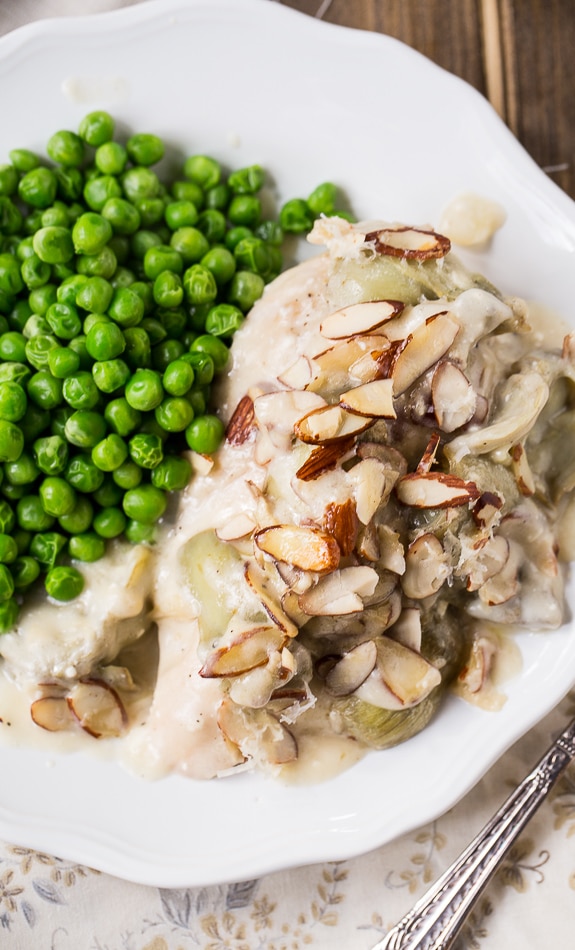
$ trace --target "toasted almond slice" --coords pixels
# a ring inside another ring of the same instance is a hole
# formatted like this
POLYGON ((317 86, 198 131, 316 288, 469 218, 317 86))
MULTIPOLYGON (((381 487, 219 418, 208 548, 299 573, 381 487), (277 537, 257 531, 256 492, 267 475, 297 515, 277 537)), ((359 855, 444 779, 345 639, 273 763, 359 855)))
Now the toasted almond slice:
POLYGON ((472 508, 472 517, 479 528, 491 529, 497 525, 501 519, 501 510, 503 506, 503 499, 497 494, 490 492, 483 492, 472 508))
POLYGON ((268 428, 261 428, 257 433, 254 451, 254 459, 258 465, 263 466, 267 465, 277 454, 277 448, 271 438, 268 428))
POLYGON ((371 562, 378 562, 381 556, 381 551, 379 541, 377 526, 372 521, 367 524, 362 526, 358 534, 358 539, 356 545, 357 553, 362 557, 371 562))
POLYGON ((466 663, 457 679, 458 684, 465 686, 467 690, 473 694, 478 693, 487 683, 493 662, 497 651, 494 642, 486 637, 478 637, 473 643, 466 663))
POLYGON ((374 245, 376 252, 383 255, 411 259, 424 260, 443 257, 451 250, 451 242, 447 237, 430 230, 404 226, 397 228, 388 228, 370 232, 365 235, 365 242, 374 245))
POLYGON ((281 390, 257 396, 253 404, 253 411, 256 422, 260 427, 264 426, 270 430, 273 440, 273 430, 277 428, 280 432, 291 433, 294 425, 302 416, 313 410, 324 407, 328 404, 319 394, 305 390, 281 390))
POLYGON ((314 447, 306 460, 296 472, 296 478, 306 482, 316 479, 326 472, 335 468, 340 461, 353 450, 355 443, 355 437, 351 436, 346 439, 341 439, 327 444, 314 447))
POLYGON ((277 377, 280 384, 291 389, 304 389, 312 380, 313 375, 312 370, 312 365, 309 358, 302 354, 297 360, 277 377))
POLYGON ((246 562, 244 569, 244 576, 246 581, 258 598, 269 617, 282 633, 289 637, 297 637, 298 629, 281 607, 276 594, 266 574, 254 562, 246 562))
POLYGON ((363 598, 367 598, 372 595, 377 585, 378 575, 374 569, 368 566, 362 565, 347 567, 334 572, 323 578, 315 585, 299 597, 299 607, 307 614, 311 616, 334 616, 347 614, 363 610, 364 605, 363 598))
POLYGON ((301 594, 295 590, 286 590, 281 597, 281 604, 284 611, 297 626, 301 627, 309 620, 309 616, 301 607, 299 602, 301 594))
POLYGON ((458 321, 447 312, 441 312, 430 318, 411 335, 407 339, 405 345, 398 353, 391 370, 393 382, 393 391, 396 396, 404 392, 445 354, 454 341, 460 328, 458 321))
POLYGON ((53 732, 67 730, 76 720, 68 704, 65 696, 53 696, 45 695, 33 701, 30 707, 30 711, 31 717, 35 724, 48 731, 53 732))
POLYGON ((293 734, 269 712, 265 709, 250 710, 249 715, 229 698, 225 698, 220 704, 217 714, 217 724, 224 736, 241 750, 244 756, 253 757, 257 751, 270 765, 281 765, 294 761, 298 756, 297 744, 293 734))
POLYGON ((302 441, 309 444, 323 444, 355 436, 372 426, 375 420, 352 413, 336 405, 313 410, 297 421, 294 427, 294 434, 302 441))
POLYGON ((246 394, 240 400, 233 413, 228 423, 226 431, 226 438, 229 443, 236 445, 240 445, 246 442, 252 435, 255 429, 254 406, 253 400, 250 395, 246 394))
POLYGON ((405 551, 399 535, 390 525, 382 524, 377 527, 380 555, 380 567, 395 574, 402 575, 405 571, 405 551))
POLYGON ((340 549, 334 538, 317 528, 302 526, 279 524, 260 529, 255 535, 256 546, 276 560, 283 561, 307 571, 326 573, 336 569, 340 559, 340 549))
POLYGON ((383 336, 379 335, 354 337, 343 341, 318 354, 311 360, 312 370, 312 380, 305 386, 308 390, 322 393, 328 399, 346 389, 351 387, 353 380, 349 369, 360 359, 372 351, 383 352, 389 347, 389 341, 383 336))
POLYGON ((522 557, 521 548, 514 542, 510 542, 508 557, 500 570, 487 579, 478 590, 479 599, 488 606, 497 606, 505 603, 513 598, 520 591, 519 572, 522 557))
POLYGON ((253 532, 256 527, 256 523, 253 517, 247 513, 239 513, 223 525, 216 529, 215 533, 218 538, 223 541, 231 541, 240 539, 248 536, 253 532))
POLYGON ((440 438, 439 433, 435 432, 432 435, 425 449, 421 459, 416 469, 417 473, 424 473, 430 471, 435 461, 435 459, 440 442, 440 438))
POLYGON ((370 382, 376 379, 388 378, 390 374, 389 369, 395 354, 397 350, 397 346, 393 345, 382 337, 382 345, 377 349, 370 350, 352 363, 349 368, 349 374, 351 381, 357 384, 370 382))
POLYGON ((418 653, 385 635, 377 640, 377 662, 374 670, 356 693, 360 698, 372 701, 365 695, 369 689, 370 680, 379 678, 399 701, 401 707, 406 708, 421 702, 441 681, 441 673, 418 653))
POLYGON ((287 637, 277 626, 263 625, 258 625, 242 632, 235 637, 230 644, 214 650, 208 657, 198 673, 205 678, 213 678, 239 675, 267 663, 270 654, 274 651, 281 650, 287 641, 287 637))
POLYGON ((377 379, 356 387, 340 395, 340 405, 345 409, 359 415, 375 418, 396 418, 396 413, 393 402, 393 381, 389 379, 377 379))
POLYGON ((393 626, 387 632, 387 636, 413 651, 417 653, 421 652, 422 635, 421 620, 421 611, 417 608, 404 608, 400 616, 393 626))
POLYGON ((127 722, 127 715, 123 704, 117 692, 101 679, 84 679, 74 685, 67 696, 67 703, 72 713, 82 728, 89 734, 96 738, 118 737, 125 729, 127 722))
POLYGON ((325 678, 325 684, 328 691, 335 696, 346 696, 356 691, 367 678, 375 667, 377 656, 377 648, 374 640, 366 640, 350 650, 330 669, 325 678))
POLYGON ((194 474, 202 476, 207 476, 213 468, 214 464, 214 458, 209 455, 191 451, 182 454, 189 459, 194 474))
POLYGON ((466 587, 468 591, 478 590, 485 582, 502 570, 509 556, 509 541, 500 535, 495 535, 486 539, 484 544, 477 551, 475 557, 469 559, 463 570, 463 575, 467 574, 466 587))
POLYGON ((444 508, 465 505, 476 500, 480 494, 479 490, 474 482, 464 480, 449 473, 437 472, 417 472, 402 476, 397 483, 396 488, 397 497, 402 504, 418 508, 444 508))
POLYGON ((400 314, 404 307, 403 302, 391 300, 375 300, 349 305, 327 316, 320 325, 320 331, 325 338, 332 339, 341 339, 371 332, 380 327, 389 320, 400 314))
POLYGON ((512 461, 512 468, 518 488, 522 495, 527 497, 534 494, 536 490, 535 481, 529 463, 524 446, 520 443, 511 447, 510 453, 512 461))
POLYGON ((367 458, 358 462, 348 473, 348 477, 353 487, 357 516, 363 525, 367 525, 374 516, 386 494, 388 471, 377 458, 367 458))
POLYGON ((323 530, 334 537, 340 549, 342 556, 346 557, 354 550, 358 531, 358 519, 355 502, 350 499, 343 503, 329 503, 326 507, 322 525, 323 530))
POLYGON ((431 394, 434 412, 439 427, 445 432, 452 432, 469 422, 474 417, 477 407, 477 394, 461 369, 451 361, 447 360, 438 364, 434 372, 431 387, 431 394))
POLYGON ((447 561, 447 556, 439 539, 431 533, 427 533, 420 536, 408 546, 405 561, 405 571, 401 579, 401 585, 406 596, 416 600, 424 599, 434 594, 438 591, 449 576, 450 570, 447 561))

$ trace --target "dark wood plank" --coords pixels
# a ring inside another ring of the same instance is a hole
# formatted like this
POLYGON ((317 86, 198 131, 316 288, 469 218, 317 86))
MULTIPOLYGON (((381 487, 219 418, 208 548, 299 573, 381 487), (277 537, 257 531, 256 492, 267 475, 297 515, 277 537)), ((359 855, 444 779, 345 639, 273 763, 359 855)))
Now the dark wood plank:
POLYGON ((575 82, 573 78, 572 61, 575 51, 575 3, 571 0, 330 0, 281 0, 284 4, 312 16, 321 12, 325 20, 347 26, 383 32, 396 37, 471 84, 487 97, 538 164, 569 194, 575 198, 575 82))

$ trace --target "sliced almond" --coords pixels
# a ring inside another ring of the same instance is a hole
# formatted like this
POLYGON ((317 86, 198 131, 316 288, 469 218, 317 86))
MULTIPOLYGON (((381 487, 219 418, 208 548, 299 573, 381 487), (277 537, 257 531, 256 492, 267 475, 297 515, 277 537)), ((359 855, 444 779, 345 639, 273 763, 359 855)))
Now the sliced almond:
POLYGON ((263 625, 258 625, 243 631, 234 638, 230 644, 215 650, 209 655, 198 673, 204 678, 213 678, 235 676, 266 664, 271 653, 282 649, 287 641, 287 637, 277 626, 263 625))
POLYGON ((425 260, 444 257, 451 250, 451 242, 447 237, 430 230, 404 226, 396 228, 387 228, 370 232, 365 235, 365 242, 373 245, 378 254, 409 259, 425 260))
POLYGON ((335 538, 317 528, 282 524, 261 528, 255 535, 255 543, 258 548, 276 560, 283 561, 307 571, 326 573, 336 569, 340 559, 340 550, 335 538))
POLYGON ((363 384, 340 395, 340 404, 343 408, 361 416, 376 418, 396 418, 396 413, 393 401, 393 382, 389 379, 378 379, 363 384))
POLYGON ((320 325, 320 331, 325 338, 332 339, 341 339, 371 332, 380 327, 389 320, 401 313, 404 307, 403 302, 391 300, 376 300, 349 305, 327 316, 320 325))
POLYGON ((421 652, 422 635, 421 618, 421 611, 417 608, 404 608, 395 624, 387 631, 387 636, 413 651, 417 653, 421 652))
POLYGON ((379 561, 381 556, 381 550, 379 540, 377 526, 371 521, 361 527, 358 533, 358 539, 356 545, 357 553, 363 558, 374 563, 379 561))
POLYGON ((300 608, 307 614, 311 616, 334 616, 348 614, 363 610, 364 604, 363 599, 369 597, 374 592, 378 579, 378 573, 372 568, 365 565, 348 567, 334 572, 323 578, 315 585, 299 597, 300 608))
POLYGON ((374 702, 369 697, 371 681, 380 679, 398 701, 402 708, 410 707, 422 701, 441 681, 441 676, 438 670, 418 653, 385 635, 377 640, 377 660, 375 668, 362 686, 356 691, 356 695, 369 702, 374 702))
POLYGON ((351 380, 357 384, 362 383, 366 383, 377 379, 388 378, 390 374, 389 368, 392 364, 394 356, 397 350, 397 346, 382 338, 382 342, 377 349, 371 349, 352 363, 349 368, 349 375, 351 380))
POLYGON ((406 596, 416 600, 424 599, 436 593, 447 579, 450 573, 446 554, 440 541, 436 536, 429 532, 420 536, 408 546, 405 561, 405 571, 401 579, 401 585, 406 596))
POLYGON ((466 424, 474 417, 477 407, 477 394, 469 381, 460 368, 450 361, 445 361, 438 364, 434 372, 431 387, 431 393, 433 408, 438 425, 445 432, 452 432, 466 424))
POLYGON ((67 701, 69 708, 81 727, 88 733, 96 738, 118 737, 125 729, 127 722, 127 715, 123 704, 117 692, 102 680, 94 679, 86 679, 75 684, 67 695, 67 701))
POLYGON ((510 541, 508 557, 500 570, 487 579, 478 590, 479 599, 488 606, 497 606, 505 603, 518 594, 520 589, 519 574, 519 569, 521 561, 521 550, 516 543, 510 541))
POLYGON ((401 503, 408 506, 425 509, 432 508, 446 508, 469 504, 477 499, 481 493, 474 482, 464 480, 448 473, 436 472, 417 472, 402 476, 396 484, 396 494, 401 503))
POLYGON ((325 684, 328 691, 335 696, 346 696, 356 691, 367 678, 374 668, 377 658, 377 648, 374 640, 366 640, 347 652, 339 661, 334 664, 325 677, 325 684))
POLYGON ((298 755, 297 744, 293 734, 269 712, 265 709, 249 710, 248 714, 229 698, 225 698, 218 708, 217 723, 224 736, 237 747, 247 757, 256 757, 256 752, 272 765, 280 765, 295 761, 298 755))
POLYGON ((468 659, 458 677, 457 682, 473 694, 478 693, 487 683, 496 652, 496 647, 492 640, 486 637, 478 637, 473 643, 468 659))
POLYGON ((312 380, 305 386, 308 390, 322 393, 327 400, 353 385, 353 380, 350 369, 359 360, 371 351, 384 352, 389 346, 389 341, 383 336, 379 335, 352 337, 316 355, 311 361, 312 371, 312 380))
POLYGON ((76 720, 68 704, 65 696, 42 696, 31 703, 30 710, 31 717, 35 724, 48 731, 53 732, 67 730, 76 720))
POLYGON ((511 447, 510 453, 512 461, 512 468, 518 488, 522 495, 526 497, 533 495, 536 490, 535 480, 528 461, 527 454, 523 445, 519 443, 511 447))
POLYGON ((394 480, 392 480, 387 491, 389 472, 377 458, 366 458, 358 462, 348 473, 348 477, 353 487, 357 516, 362 524, 366 525, 371 521, 382 502, 393 486, 394 480))
POLYGON ((214 464, 214 460, 212 456, 195 452, 190 452, 188 453, 183 453, 189 460, 194 474, 202 476, 207 476, 213 468, 214 464))
POLYGON ((406 567, 404 547, 399 535, 390 525, 382 524, 377 527, 377 531, 380 555, 379 554, 380 567, 399 575, 403 575, 406 567))
POLYGON ((434 464, 437 452, 440 442, 440 438, 439 433, 435 432, 431 437, 425 449, 421 459, 416 469, 417 473, 422 473, 429 472, 434 464))
POLYGON ((490 530, 500 522, 501 518, 501 510, 503 506, 503 499, 497 494, 490 492, 483 492, 472 508, 472 517, 478 527, 490 530))
POLYGON ((463 576, 467 576, 466 587, 468 591, 476 591, 488 580, 502 570, 509 556, 509 542, 499 534, 486 539, 484 544, 478 549, 474 557, 469 557, 461 572, 463 576))
POLYGON ((361 416, 350 412, 336 405, 331 405, 324 408, 313 410, 297 421, 294 427, 294 434, 302 441, 309 444, 324 444, 354 436, 364 431, 374 424, 374 419, 361 416))
POLYGON ((326 506, 321 528, 328 534, 332 535, 338 543, 342 556, 346 557, 354 550, 358 531, 358 519, 355 502, 351 499, 341 503, 331 503, 326 506))
POLYGON ((353 449, 355 445, 355 436, 350 437, 313 448, 309 456, 296 472, 296 478, 306 482, 316 479, 326 472, 336 467, 353 449))
POLYGON ((223 541, 234 541, 248 536, 256 529, 256 523, 254 518, 248 513, 239 513, 233 517, 223 525, 216 529, 215 533, 218 538, 223 541))
POLYGON ((313 376, 312 367, 310 360, 307 356, 303 355, 297 358, 295 362, 278 376, 278 380, 280 384, 291 389, 304 389, 311 381, 313 376))
POLYGON ((458 321, 446 311, 431 317, 411 335, 407 339, 405 345, 398 352, 391 369, 391 374, 393 381, 393 391, 396 396, 404 392, 445 354, 453 343, 460 329, 458 321))
POLYGON ((226 431, 226 438, 229 443, 236 445, 240 445, 250 439, 255 429, 254 405, 252 397, 246 394, 239 402, 234 411, 228 423, 226 431))
POLYGON ((269 430, 273 441, 273 430, 278 430, 282 433, 291 433, 294 425, 302 416, 313 410, 327 406, 324 399, 319 394, 304 390, 281 390, 260 395, 254 400, 253 407, 254 418, 259 426, 264 426, 269 430))
POLYGON ((248 584, 259 600, 268 616, 281 632, 290 637, 297 636, 298 628, 287 615, 281 607, 276 593, 269 579, 263 571, 254 562, 247 562, 244 568, 244 576, 248 584))

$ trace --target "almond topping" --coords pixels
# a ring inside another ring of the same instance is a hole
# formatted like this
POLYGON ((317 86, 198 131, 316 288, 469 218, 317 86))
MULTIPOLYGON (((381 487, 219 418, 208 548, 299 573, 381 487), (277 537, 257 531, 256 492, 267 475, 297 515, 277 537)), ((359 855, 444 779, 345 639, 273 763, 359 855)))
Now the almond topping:
POLYGON ((215 533, 218 538, 223 541, 234 541, 249 536, 254 530, 256 526, 256 522, 252 516, 246 513, 239 513, 233 517, 223 525, 216 529, 215 533))
POLYGON ((367 525, 373 517, 384 499, 390 493, 394 481, 389 482, 389 488, 387 492, 389 472, 377 458, 368 458, 360 461, 348 472, 348 477, 353 486, 357 515, 362 524, 367 525))
POLYGON ((278 602, 277 596, 264 572, 253 562, 247 562, 244 569, 244 576, 246 581, 258 598, 271 620, 286 636, 295 637, 298 632, 298 628, 287 615, 278 602))
POLYGON ((402 312, 404 306, 403 302, 391 300, 376 300, 349 305, 331 314, 324 319, 320 327, 320 331, 325 338, 332 339, 341 339, 371 332, 402 312))
POLYGON ((477 406, 477 395, 464 373, 453 363, 448 360, 439 364, 435 370, 432 381, 431 392, 433 407, 437 423, 443 432, 452 432, 469 422, 474 417, 477 406))
POLYGON ((363 610, 363 598, 371 596, 375 590, 379 574, 372 568, 364 565, 347 567, 334 572, 320 580, 317 585, 311 588, 299 597, 299 605, 304 612, 311 616, 334 616, 352 613, 363 610))
POLYGON ((228 423, 226 431, 226 437, 227 441, 234 445, 240 445, 248 441, 255 429, 254 404, 252 399, 249 395, 245 395, 239 402, 228 423))
POLYGON ((340 398, 340 405, 345 409, 359 415, 378 418, 397 418, 393 402, 393 383, 391 379, 378 379, 363 384, 342 394, 340 398))
POLYGON ((386 635, 377 640, 377 660, 375 668, 356 692, 357 696, 365 701, 384 708, 406 708, 421 702, 441 681, 441 676, 438 670, 420 655, 386 635))
POLYGON ((119 736, 123 731, 127 723, 127 715, 121 699, 116 691, 102 680, 96 679, 85 679, 75 684, 68 694, 67 699, 68 706, 81 727, 95 738, 119 736))
POLYGON ((294 427, 294 433, 302 442, 314 444, 321 444, 346 438, 364 431, 374 423, 374 419, 361 416, 349 412, 337 405, 313 410, 297 421, 294 427))
POLYGON ((407 339, 405 345, 397 354, 391 370, 394 394, 399 395, 407 389, 445 354, 454 341, 460 328, 459 322, 447 312, 442 312, 431 317, 411 335, 407 339))
POLYGON ((354 550, 358 531, 358 518, 355 505, 352 499, 341 504, 333 503, 327 504, 322 524, 323 530, 334 537, 340 549, 342 556, 346 557, 354 550))
POLYGON ((370 232, 365 235, 365 243, 373 243, 377 253, 384 255, 409 259, 425 260, 433 258, 442 258, 451 250, 451 242, 447 237, 431 230, 427 230, 411 227, 402 227, 398 228, 389 228, 370 232))
POLYGON ((330 535, 316 528, 281 524, 260 529, 255 535, 255 543, 260 550, 277 560, 286 562, 307 571, 323 573, 335 570, 339 564, 340 550, 336 540, 330 535))
POLYGON ((199 671, 199 675, 205 678, 235 676, 263 665, 267 663, 270 653, 283 649, 288 637, 276 626, 259 625, 243 631, 234 638, 230 644, 215 650, 211 653, 199 671))
POLYGON ((355 444, 355 437, 351 436, 346 439, 342 439, 323 445, 319 445, 313 449, 308 457, 296 473, 297 478, 304 481, 311 481, 337 466, 338 462, 351 452, 355 444))
POLYGON ((278 376, 278 380, 282 385, 292 389, 303 389, 312 381, 312 366, 310 360, 307 356, 302 355, 289 367, 278 376))
POLYGON ((403 504, 418 508, 444 508, 465 505, 477 499, 481 493, 474 482, 464 480, 451 474, 439 472, 418 472, 405 475, 400 478, 396 486, 397 497, 403 504))
POLYGON ((359 644, 344 655, 339 661, 335 663, 326 675, 325 684, 328 691, 335 696, 345 696, 355 692, 367 678, 375 667, 377 656, 377 648, 374 640, 366 640, 359 644))
POLYGON ((431 533, 427 533, 420 536, 410 544, 405 557, 405 571, 401 578, 401 584, 406 597, 417 600, 424 599, 436 593, 451 573, 447 561, 447 556, 439 539, 431 533))
POLYGON ((65 697, 63 696, 43 696, 33 701, 30 708, 31 717, 35 724, 48 731, 53 732, 69 729, 75 719, 65 697))

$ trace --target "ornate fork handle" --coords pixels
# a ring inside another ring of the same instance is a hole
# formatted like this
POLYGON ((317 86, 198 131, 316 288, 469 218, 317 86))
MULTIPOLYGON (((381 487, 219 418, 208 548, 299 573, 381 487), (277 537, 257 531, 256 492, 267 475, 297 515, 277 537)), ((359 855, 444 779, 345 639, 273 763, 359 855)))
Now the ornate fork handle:
POLYGON ((372 950, 446 950, 451 946, 473 905, 481 894, 509 848, 544 800, 554 784, 575 755, 575 719, 561 734, 533 769, 464 851, 412 909, 372 950))

